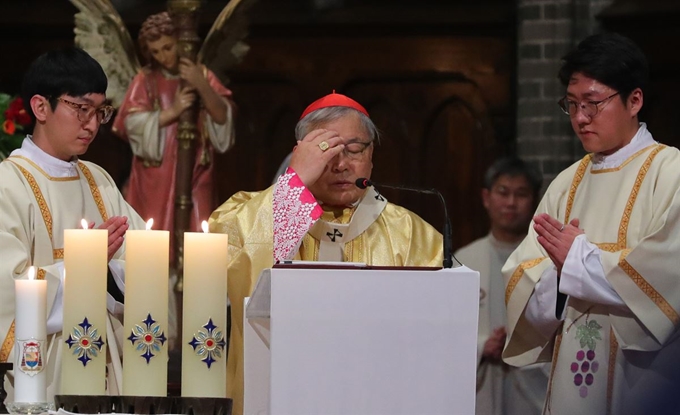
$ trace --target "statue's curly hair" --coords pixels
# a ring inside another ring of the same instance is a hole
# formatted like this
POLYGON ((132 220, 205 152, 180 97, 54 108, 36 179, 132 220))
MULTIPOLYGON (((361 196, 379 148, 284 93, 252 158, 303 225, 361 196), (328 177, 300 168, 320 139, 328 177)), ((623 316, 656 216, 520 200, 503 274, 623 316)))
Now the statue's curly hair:
POLYGON ((150 41, 155 41, 159 39, 163 36, 168 36, 177 37, 176 28, 173 21, 168 12, 164 12, 151 15, 142 23, 138 37, 138 41, 142 55, 147 61, 153 65, 154 61, 149 52, 147 43, 150 41))

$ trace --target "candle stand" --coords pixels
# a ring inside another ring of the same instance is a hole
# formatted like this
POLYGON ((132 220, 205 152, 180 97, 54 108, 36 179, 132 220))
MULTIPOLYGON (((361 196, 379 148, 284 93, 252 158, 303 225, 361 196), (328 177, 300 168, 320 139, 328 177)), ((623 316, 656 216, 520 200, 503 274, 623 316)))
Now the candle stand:
POLYGON ((230 415, 232 408, 232 399, 224 398, 176 397, 137 396, 55 395, 56 408, 75 413, 91 414, 102 413, 154 414, 208 415, 230 415))

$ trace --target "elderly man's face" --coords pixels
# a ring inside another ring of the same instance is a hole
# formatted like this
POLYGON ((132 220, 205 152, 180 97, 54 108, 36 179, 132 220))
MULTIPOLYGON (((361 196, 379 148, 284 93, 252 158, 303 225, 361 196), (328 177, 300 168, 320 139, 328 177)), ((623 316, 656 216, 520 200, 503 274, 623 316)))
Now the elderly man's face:
POLYGON ((317 199, 327 205, 336 206, 348 206, 359 200, 365 191, 358 188, 355 184, 356 179, 361 177, 370 178, 373 165, 372 160, 373 145, 371 142, 371 138, 365 128, 361 124, 359 115, 351 113, 343 117, 317 127, 337 132, 343 140, 346 150, 332 159, 326 166, 324 171, 317 181, 308 188, 317 199))

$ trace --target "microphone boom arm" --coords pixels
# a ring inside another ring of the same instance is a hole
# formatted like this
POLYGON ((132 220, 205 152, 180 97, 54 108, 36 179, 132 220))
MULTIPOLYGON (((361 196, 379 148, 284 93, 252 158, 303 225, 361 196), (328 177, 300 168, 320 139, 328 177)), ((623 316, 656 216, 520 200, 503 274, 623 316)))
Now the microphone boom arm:
MULTIPOLYGON (((379 187, 389 188, 399 190, 406 190, 420 193, 433 194, 438 196, 441 202, 444 211, 445 219, 443 238, 443 268, 453 268, 452 237, 452 228, 445 200, 441 192, 434 188, 428 188, 424 189, 405 186, 400 186, 383 184, 381 183, 379 187)), ((366 178, 358 178, 355 183, 357 187, 364 189, 370 186, 376 187, 377 184, 366 178)), ((457 259, 456 261, 460 263, 457 259)))

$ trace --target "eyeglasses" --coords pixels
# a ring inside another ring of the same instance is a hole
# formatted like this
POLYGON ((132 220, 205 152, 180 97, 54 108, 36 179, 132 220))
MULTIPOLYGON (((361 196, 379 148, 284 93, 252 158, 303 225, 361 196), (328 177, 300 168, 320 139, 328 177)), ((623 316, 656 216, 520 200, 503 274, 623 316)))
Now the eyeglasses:
POLYGON ((591 118, 597 115, 612 98, 619 94, 619 91, 602 100, 596 101, 591 101, 587 100, 578 102, 568 99, 566 96, 559 100, 558 104, 564 113, 573 117, 577 115, 578 109, 581 109, 584 114, 588 117, 591 118))
POLYGON ((109 105, 103 105, 96 108, 88 104, 81 104, 70 101, 60 97, 57 100, 66 104, 76 110, 78 120, 84 123, 89 122, 96 113, 97 121, 101 124, 105 124, 109 122, 115 109, 109 105))
POLYGON ((372 141, 364 142, 357 141, 355 142, 351 142, 346 144, 343 150, 343 155, 352 160, 358 160, 362 158, 366 149, 373 143, 372 141))

